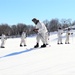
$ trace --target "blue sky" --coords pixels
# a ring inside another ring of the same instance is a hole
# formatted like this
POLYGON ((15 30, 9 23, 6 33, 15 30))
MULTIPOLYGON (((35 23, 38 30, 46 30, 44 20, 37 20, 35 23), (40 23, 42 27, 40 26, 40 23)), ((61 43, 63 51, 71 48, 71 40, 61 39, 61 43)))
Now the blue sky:
POLYGON ((35 17, 42 21, 46 20, 47 19, 50 21, 52 19, 58 18, 59 20, 64 19, 70 19, 75 20, 75 7, 74 9, 75 5, 75 0, 0 0, 0 24, 5 23, 9 24, 10 25, 16 24, 19 23, 24 23, 28 25, 31 24, 33 24, 31 20, 31 19, 35 17))

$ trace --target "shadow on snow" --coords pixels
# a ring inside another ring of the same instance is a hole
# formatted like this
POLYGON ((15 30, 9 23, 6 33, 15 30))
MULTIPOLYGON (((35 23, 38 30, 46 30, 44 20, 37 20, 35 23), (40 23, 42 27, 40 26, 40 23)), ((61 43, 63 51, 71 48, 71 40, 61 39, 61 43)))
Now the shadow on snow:
POLYGON ((0 58, 2 58, 12 56, 20 54, 27 52, 34 50, 36 49, 32 48, 29 48, 31 49, 27 49, 23 51, 18 52, 14 52, 3 56, 1 57, 0 58))

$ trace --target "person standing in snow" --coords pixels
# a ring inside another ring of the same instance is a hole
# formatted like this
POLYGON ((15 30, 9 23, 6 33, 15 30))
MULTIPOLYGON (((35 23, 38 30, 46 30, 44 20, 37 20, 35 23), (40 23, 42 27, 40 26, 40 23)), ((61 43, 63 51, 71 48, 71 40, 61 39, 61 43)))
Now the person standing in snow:
POLYGON ((57 44, 63 44, 62 41, 62 37, 63 31, 61 27, 59 27, 58 30, 58 35, 57 33, 58 37, 58 41, 57 44))
POLYGON ((49 40, 50 33, 48 31, 46 34, 46 38, 45 36, 46 40, 46 45, 49 45, 50 38, 49 40))
POLYGON ((2 34, 1 39, 1 48, 6 48, 4 47, 5 43, 5 42, 7 38, 5 34, 2 34))
POLYGON ((70 32, 70 28, 68 28, 66 32, 66 37, 65 44, 70 44, 69 41, 69 36, 73 33, 70 32))
POLYGON ((24 30, 21 35, 21 38, 20 47, 24 46, 22 45, 26 46, 26 32, 24 30))
POLYGON ((33 47, 35 48, 39 47, 39 43, 41 39, 42 42, 44 44, 40 46, 42 47, 46 47, 46 44, 49 44, 47 43, 48 37, 48 33, 47 35, 48 32, 46 27, 45 24, 35 18, 32 19, 32 20, 36 26, 34 30, 32 31, 35 31, 37 33, 37 37, 36 38, 37 42, 35 46, 33 47))

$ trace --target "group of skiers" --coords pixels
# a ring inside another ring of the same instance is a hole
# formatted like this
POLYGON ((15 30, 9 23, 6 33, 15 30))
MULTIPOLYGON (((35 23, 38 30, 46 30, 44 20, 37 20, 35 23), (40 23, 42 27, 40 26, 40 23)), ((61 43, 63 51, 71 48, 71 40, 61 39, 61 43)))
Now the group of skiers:
MULTIPOLYGON (((64 32, 62 28, 60 26, 58 29, 58 40, 57 44, 63 44, 62 41, 62 35, 64 32)), ((69 36, 72 35, 73 35, 73 33, 69 31, 72 29, 68 28, 67 27, 66 33, 66 37, 65 44, 70 44, 69 40, 69 36)))
MULTIPOLYGON (((39 44, 40 40, 41 40, 43 44, 42 43, 41 48, 44 47, 45 47, 49 44, 48 41, 49 43, 49 38, 48 31, 44 23, 35 18, 33 18, 32 21, 35 25, 35 29, 34 27, 33 31, 36 32, 37 36, 36 37, 36 45, 33 47, 35 48, 39 47, 39 44)), ((26 38, 25 40, 26 36, 26 31, 23 31, 21 35, 21 38, 20 47, 25 46, 26 46, 26 38)), ((63 31, 61 27, 59 27, 58 30, 58 39, 57 44, 63 44, 62 41, 62 37, 63 31)), ((6 48, 4 47, 5 41, 7 38, 4 34, 3 34, 2 33, 1 42, 1 48, 6 48)), ((66 34, 66 39, 65 44, 69 44, 69 35, 73 33, 70 33, 70 28, 68 28, 66 34)))
MULTIPOLYGON (((21 38, 20 47, 24 46, 22 45, 26 46, 26 39, 25 41, 26 36, 26 32, 24 30, 21 35, 21 38)), ((4 34, 2 34, 1 39, 1 44, 0 48, 5 48, 5 41, 7 40, 7 36, 4 34)))

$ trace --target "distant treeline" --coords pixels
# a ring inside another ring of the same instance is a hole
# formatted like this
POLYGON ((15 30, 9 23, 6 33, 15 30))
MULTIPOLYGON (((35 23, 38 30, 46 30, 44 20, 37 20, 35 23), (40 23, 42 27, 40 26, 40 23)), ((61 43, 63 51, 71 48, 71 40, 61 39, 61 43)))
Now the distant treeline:
MULTIPOLYGON (((4 24, 0 24, 0 37, 3 33, 10 36, 17 36, 22 35, 20 34, 24 31, 22 30, 25 30, 28 36, 36 33, 32 31, 34 30, 33 29, 36 27, 33 25, 28 25, 21 23, 16 24, 18 25, 12 25, 4 24)), ((48 20, 44 20, 43 22, 46 26, 49 32, 52 32, 57 31, 57 30, 60 25, 63 29, 64 28, 75 25, 75 21, 71 22, 72 20, 71 19, 67 19, 66 21, 66 19, 62 19, 60 22, 59 19, 53 19, 49 21, 48 20)))

